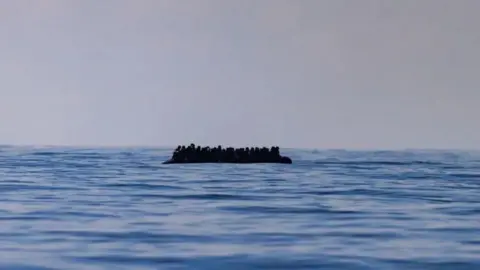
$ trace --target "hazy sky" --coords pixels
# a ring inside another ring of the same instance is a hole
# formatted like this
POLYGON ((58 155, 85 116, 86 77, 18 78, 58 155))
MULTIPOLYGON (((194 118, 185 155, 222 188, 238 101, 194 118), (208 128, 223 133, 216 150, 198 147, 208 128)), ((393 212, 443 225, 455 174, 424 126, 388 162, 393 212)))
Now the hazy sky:
POLYGON ((480 148, 480 126, 477 118, 480 114, 480 0, 367 0, 361 1, 283 0, 129 0, 34 1, 6 0, 0 2, 0 144, 113 145, 170 145, 185 144, 278 145, 282 147, 354 148, 480 148))

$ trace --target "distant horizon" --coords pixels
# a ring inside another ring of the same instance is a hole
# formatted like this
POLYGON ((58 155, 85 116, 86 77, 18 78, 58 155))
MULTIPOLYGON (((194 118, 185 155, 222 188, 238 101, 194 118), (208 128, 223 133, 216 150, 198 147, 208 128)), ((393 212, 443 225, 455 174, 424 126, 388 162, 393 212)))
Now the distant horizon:
MULTIPOLYGON (((231 145, 217 144, 215 145, 199 144, 194 145, 214 147, 220 145, 223 147, 233 147, 237 148, 244 147, 266 147, 277 146, 281 149, 292 150, 307 150, 312 151, 316 150, 321 151, 363 151, 367 152, 374 151, 443 151, 474 151, 472 152, 480 151, 480 148, 424 148, 401 147, 397 148, 369 148, 365 147, 349 148, 339 148, 317 147, 296 147, 277 145, 231 145)), ((179 145, 139 145, 132 144, 116 145, 96 145, 78 144, 74 145, 62 144, 0 144, 0 148, 6 147, 45 148, 61 148, 84 149, 116 149, 139 148, 162 149, 174 149, 179 145)), ((191 143, 186 144, 179 144, 187 146, 191 143)))

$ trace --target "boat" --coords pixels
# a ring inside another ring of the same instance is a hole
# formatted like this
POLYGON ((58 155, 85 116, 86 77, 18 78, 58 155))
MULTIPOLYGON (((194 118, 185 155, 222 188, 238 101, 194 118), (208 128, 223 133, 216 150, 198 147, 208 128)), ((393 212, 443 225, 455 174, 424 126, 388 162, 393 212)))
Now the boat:
POLYGON ((206 147, 196 146, 192 143, 188 147, 184 146, 178 146, 174 151, 171 158, 161 164, 177 164, 200 163, 222 163, 243 164, 266 163, 292 164, 292 159, 289 157, 280 155, 280 149, 276 145, 270 148, 264 147, 256 147, 234 148, 232 147, 222 148, 222 146, 214 147, 206 147))

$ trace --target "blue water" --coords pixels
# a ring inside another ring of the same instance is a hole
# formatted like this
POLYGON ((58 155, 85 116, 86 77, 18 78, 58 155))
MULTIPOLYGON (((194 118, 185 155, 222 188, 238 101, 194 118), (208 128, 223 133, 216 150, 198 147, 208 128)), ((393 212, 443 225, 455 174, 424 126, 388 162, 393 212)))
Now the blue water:
POLYGON ((0 147, 0 269, 264 269, 480 269, 480 152, 402 151, 327 151, 281 150, 295 161, 293 165, 263 164, 204 164, 160 165, 170 155, 171 149, 100 149, 0 147))

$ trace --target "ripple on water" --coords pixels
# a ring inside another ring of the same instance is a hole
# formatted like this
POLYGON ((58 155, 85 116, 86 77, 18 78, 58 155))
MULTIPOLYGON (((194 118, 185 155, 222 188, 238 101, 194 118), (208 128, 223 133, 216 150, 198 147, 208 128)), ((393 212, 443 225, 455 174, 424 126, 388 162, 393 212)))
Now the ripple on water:
POLYGON ((170 150, 141 148, 124 149, 3 147, 0 151, 0 196, 0 269, 283 269, 480 269, 480 233, 480 198, 478 194, 480 169, 480 155, 475 152, 408 151, 373 151, 369 152, 340 150, 322 151, 288 150, 286 155, 293 156, 295 163, 288 166, 273 164, 188 164, 169 166, 159 164, 168 157, 170 150))

